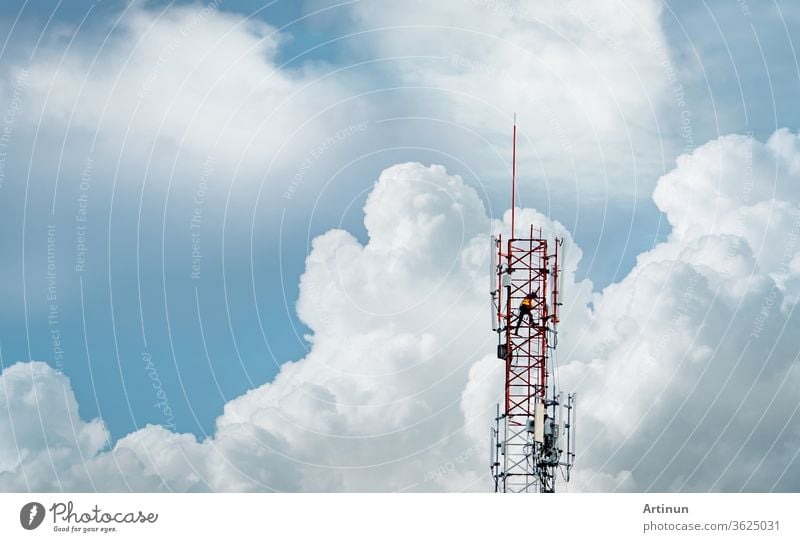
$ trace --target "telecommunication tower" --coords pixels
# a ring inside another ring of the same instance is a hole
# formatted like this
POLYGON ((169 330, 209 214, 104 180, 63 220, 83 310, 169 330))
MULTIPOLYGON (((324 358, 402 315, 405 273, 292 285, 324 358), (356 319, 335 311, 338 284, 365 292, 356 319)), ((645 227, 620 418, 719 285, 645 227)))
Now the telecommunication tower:
POLYGON ((557 475, 561 474, 568 483, 575 456, 575 429, 576 393, 563 394, 550 383, 559 319, 559 252, 564 240, 556 237, 551 244, 531 223, 523 237, 515 237, 516 148, 516 121, 513 136, 511 237, 505 240, 500 235, 491 239, 491 290, 493 330, 498 334, 497 357, 505 362, 505 394, 503 406, 498 404, 494 427, 490 431, 490 464, 496 492, 555 492, 557 475))

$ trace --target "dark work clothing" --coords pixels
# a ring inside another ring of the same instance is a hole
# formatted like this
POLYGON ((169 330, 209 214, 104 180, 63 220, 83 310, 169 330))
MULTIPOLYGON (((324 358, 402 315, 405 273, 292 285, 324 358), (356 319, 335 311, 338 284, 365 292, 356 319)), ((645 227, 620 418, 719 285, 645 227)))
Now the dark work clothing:
POLYGON ((519 329, 522 323, 524 317, 527 315, 531 326, 535 326, 535 324, 531 309, 522 307, 520 307, 518 318, 516 324, 515 334, 518 334, 519 329))

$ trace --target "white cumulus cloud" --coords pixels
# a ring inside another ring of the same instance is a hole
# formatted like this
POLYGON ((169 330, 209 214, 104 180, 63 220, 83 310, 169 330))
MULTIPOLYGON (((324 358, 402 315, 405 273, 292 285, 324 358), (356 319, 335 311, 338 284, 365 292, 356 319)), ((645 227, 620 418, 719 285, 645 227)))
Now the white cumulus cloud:
MULTIPOLYGON (((487 141, 506 151, 511 113, 516 110, 520 119, 520 152, 532 178, 558 196, 579 191, 584 196, 631 194, 648 198, 655 178, 664 172, 665 157, 677 153, 680 104, 675 95, 682 86, 661 26, 661 1, 584 0, 528 2, 518 1, 447 0, 420 3, 421 9, 409 9, 405 3, 370 0, 351 4, 347 25, 355 24, 366 33, 353 42, 354 54, 368 53, 394 60, 387 64, 391 76, 414 89, 420 103, 413 115, 446 121, 447 137, 460 132, 449 123, 487 139, 479 143, 484 149, 487 141)), ((442 130, 442 123, 424 123, 425 130, 442 130)), ((317 0, 319 5, 333 5, 329 0, 317 0)))
MULTIPOLYGON (((308 63, 292 69, 282 65, 277 53, 289 36, 261 20, 220 11, 219 2, 159 8, 130 2, 116 20, 88 30, 66 27, 46 36, 35 55, 8 62, 4 93, 11 94, 15 78, 23 73, 26 83, 19 127, 38 128, 44 137, 56 137, 55 148, 63 146, 71 150, 59 159, 69 162, 71 154, 79 154, 81 164, 86 153, 144 161, 149 169, 159 166, 174 174, 174 166, 185 167, 213 156, 217 166, 227 165, 226 174, 233 176, 237 165, 249 173, 263 173, 264 168, 293 171, 307 151, 304 136, 315 142, 319 134, 332 135, 337 129, 361 119, 349 105, 338 103, 347 95, 339 79, 329 76, 330 66, 308 63)), ((158 167, 154 174, 168 175, 158 167)))

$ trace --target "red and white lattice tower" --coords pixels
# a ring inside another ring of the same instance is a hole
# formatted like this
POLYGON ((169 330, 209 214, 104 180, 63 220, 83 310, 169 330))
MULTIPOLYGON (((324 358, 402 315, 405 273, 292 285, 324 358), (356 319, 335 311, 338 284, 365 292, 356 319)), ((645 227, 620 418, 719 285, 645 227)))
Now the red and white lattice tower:
POLYGON ((551 245, 532 224, 522 237, 515 237, 516 130, 514 125, 514 147, 512 173, 512 237, 504 240, 501 236, 492 238, 492 290, 493 329, 498 333, 497 357, 505 363, 505 403, 498 405, 495 426, 491 431, 491 467, 497 492, 555 492, 556 476, 560 471, 567 482, 574 461, 575 407, 575 394, 564 395, 551 386, 552 354, 556 346, 559 302, 559 249, 563 241, 555 237, 551 245), (529 315, 521 313, 522 300, 533 293, 529 315))

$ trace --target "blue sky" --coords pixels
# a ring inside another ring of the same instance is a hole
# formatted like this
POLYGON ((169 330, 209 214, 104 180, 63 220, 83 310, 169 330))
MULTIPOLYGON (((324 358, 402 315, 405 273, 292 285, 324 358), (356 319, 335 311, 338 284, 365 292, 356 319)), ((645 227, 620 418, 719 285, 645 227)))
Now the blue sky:
MULTIPOLYGON (((258 216, 262 258, 255 257, 254 270, 260 312, 270 323, 263 338, 254 308, 249 268, 228 265, 224 282, 219 249, 205 255, 202 283, 186 283, 187 266, 164 261, 165 286, 161 284, 160 233, 164 202, 157 201, 144 212, 159 218, 139 232, 143 264, 143 290, 144 330, 152 329, 145 348, 134 280, 136 233, 131 227, 133 210, 115 201, 114 221, 108 225, 110 195, 93 193, 90 224, 98 224, 90 251, 93 262, 111 261, 112 268, 79 277, 65 271, 63 281, 71 285, 69 302, 60 305, 68 364, 65 369, 77 391, 83 415, 93 417, 101 413, 117 437, 147 422, 160 422, 139 363, 144 350, 156 357, 162 382, 172 391, 178 429, 202 434, 210 429, 226 400, 272 378, 281 362, 302 357, 307 347, 302 337, 304 329, 292 309, 310 237, 342 224, 364 238, 359 202, 383 166, 408 160, 443 163, 457 172, 460 166, 438 152, 412 149, 383 152, 353 172, 363 176, 351 190, 357 202, 335 197, 317 210, 312 220, 305 220, 313 201, 286 206, 285 233, 279 236, 282 215, 258 216), (194 287, 199 289, 208 359, 200 333, 194 287), (82 326, 80 297, 74 287, 80 277, 84 282, 85 331, 82 326), (169 331, 166 327, 164 288, 168 290, 169 331), (113 321, 109 293, 110 283, 114 285, 113 321), (111 257, 108 251, 109 231, 113 240, 111 257), (280 260, 271 252, 281 244, 280 260), (89 342, 88 361, 84 338, 89 342)), ((668 40, 686 73, 701 65, 701 72, 685 79, 686 93, 694 98, 694 136, 697 146, 721 133, 752 131, 763 139, 780 126, 798 126, 796 97, 800 84, 788 39, 800 40, 795 27, 787 34, 770 30, 780 24, 779 11, 790 18, 797 9, 784 1, 742 17, 736 4, 671 2, 661 17, 668 40)), ((583 271, 599 287, 625 275, 637 254, 665 237, 669 229, 648 197, 587 203, 585 208, 576 207, 575 200, 553 202, 552 216, 571 226, 581 247, 597 247, 595 260, 585 259, 583 271)), ((346 23, 323 14, 295 22, 308 9, 295 2, 278 1, 256 14, 289 36, 278 57, 293 67, 313 59, 347 67, 350 53, 370 59, 370 51, 346 52, 346 23), (334 44, 306 51, 333 39, 334 44)), ((59 2, 55 1, 15 2, 4 10, 5 25, 19 15, 19 29, 9 37, 10 48, 29 48, 32 37, 47 39, 61 24, 77 25, 91 8, 84 30, 75 39, 89 49, 126 2, 59 2)), ((53 360, 47 324, 38 319, 25 326, 21 290, 16 288, 11 311, 5 311, 2 342, 4 363, 25 359, 53 360)), ((29 193, 28 231, 28 306, 41 308, 41 296, 46 284, 41 280, 42 236, 49 199, 29 193)), ((5 237, 6 262, 14 262, 14 277, 20 282, 22 193, 20 185, 4 187, 3 229, 17 234, 5 237)), ((419 141, 417 131, 395 121, 384 137, 398 140, 398 146, 443 147, 447 142, 419 141)), ((380 66, 358 69, 365 88, 382 89, 390 78, 380 66)), ((494 207, 507 208, 507 178, 486 180, 494 207)), ((224 2, 221 9, 250 16, 254 9, 252 2, 224 2)), ((213 226, 208 246, 221 245, 219 209, 210 209, 213 226)), ((68 224, 72 201, 62 196, 63 212, 55 218, 68 224)), ((169 208, 167 219, 179 231, 182 216, 175 208, 169 208)), ((33 169, 30 176, 44 178, 53 172, 33 169)), ((237 253, 250 251, 242 239, 238 239, 237 253)), ((168 2, 148 2, 149 9, 158 10, 168 2)), ((520 167, 522 183, 531 182, 522 163, 520 167)), ((60 229, 65 237, 73 233, 67 224, 60 229)), ((530 198, 530 193, 523 183, 522 198, 530 198)), ((16 159, 10 166, 28 166, 16 159)))
MULTIPOLYGON (((362 209, 375 180, 386 167, 407 161, 441 164, 476 189, 490 217, 499 218, 508 205, 511 118, 518 103, 486 104, 470 98, 478 119, 491 115, 491 126, 463 120, 466 113, 436 106, 449 98, 424 78, 464 52, 416 39, 414 30, 386 29, 386 22, 329 2, 276 1, 256 12, 258 2, 228 0, 219 5, 220 16, 265 22, 276 50, 259 52, 297 88, 286 117, 274 122, 266 111, 244 113, 271 145, 246 145, 223 130, 219 140, 204 133, 219 128, 211 120, 191 121, 177 133, 157 132, 142 117, 164 105, 140 100, 141 109, 128 116, 133 103, 120 98, 80 103, 82 109, 70 112, 70 103, 51 113, 61 90, 125 72, 134 31, 113 23, 127 7, 155 18, 178 7, 202 9, 203 3, 17 0, 3 3, 0 25, 7 39, 1 55, 3 110, 11 106, 16 72, 23 67, 42 82, 59 62, 64 83, 42 101, 47 87, 26 88, 5 163, 6 176, 0 190, 0 243, 3 310, 0 319, 2 364, 41 359, 68 375, 83 419, 103 418, 114 441, 149 423, 174 425, 178 432, 209 435, 226 402, 274 378, 282 363, 306 356, 310 329, 296 316, 299 282, 314 237, 339 227, 367 242, 362 209), (57 325, 48 321, 47 238, 50 225, 55 227, 57 325), (202 214, 200 278, 192 278, 191 217, 202 214), (86 270, 75 270, 81 196, 86 198, 86 270), (174 416, 166 416, 152 384, 152 366, 174 416), (56 359, 52 333, 58 333, 64 364, 56 359), (284 196, 302 169, 291 198, 284 196), (391 39, 409 41, 407 53, 391 39)), ((639 254, 667 238, 671 228, 651 197, 657 179, 674 168, 677 157, 725 134, 749 133, 762 142, 779 128, 800 129, 800 72, 796 55, 800 34, 800 7, 787 0, 760 3, 665 1, 658 23, 688 106, 677 106, 667 84, 666 101, 657 108, 659 151, 650 157, 639 151, 651 141, 634 134, 652 119, 631 118, 632 147, 620 152, 619 165, 571 176, 569 168, 547 163, 548 148, 536 131, 543 120, 520 116, 520 201, 563 223, 585 254, 576 277, 591 279, 595 293, 628 275, 639 254)), ((153 70, 158 84, 180 59, 193 57, 183 48, 153 70)), ((595 163, 576 152, 571 159, 590 169, 595 163)), ((657 66, 654 86, 665 84, 657 66)), ((145 31, 143 44, 157 39, 145 31)))

